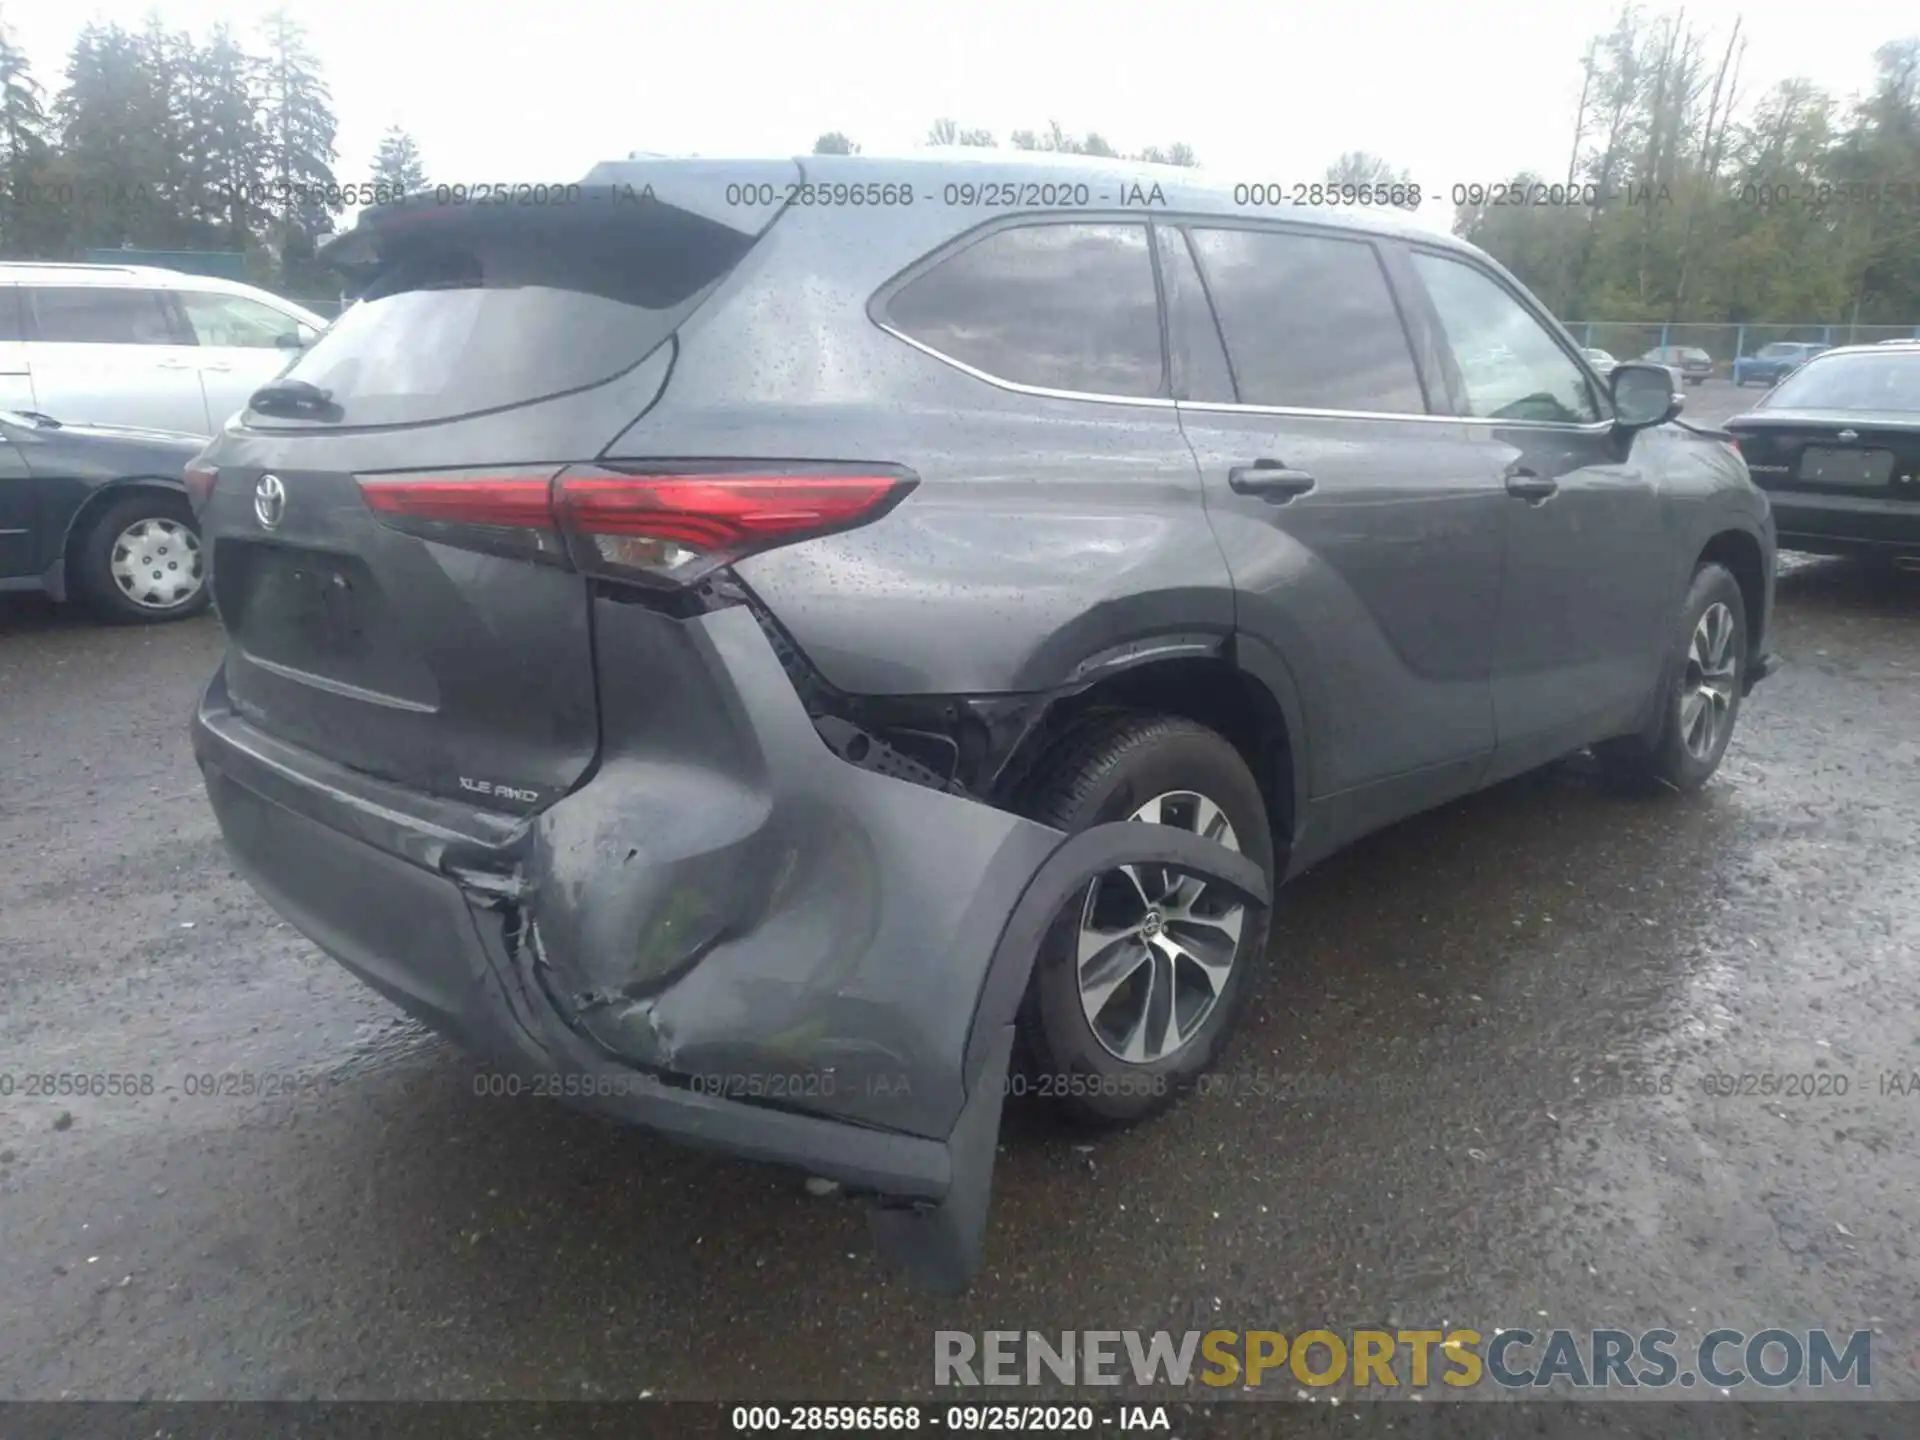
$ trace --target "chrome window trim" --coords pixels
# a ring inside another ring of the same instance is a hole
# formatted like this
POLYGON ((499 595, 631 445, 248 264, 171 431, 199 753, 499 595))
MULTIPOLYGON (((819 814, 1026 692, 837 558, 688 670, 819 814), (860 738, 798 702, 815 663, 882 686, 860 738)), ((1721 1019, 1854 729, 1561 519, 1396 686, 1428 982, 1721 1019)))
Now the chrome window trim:
POLYGON ((1171 408, 1200 412, 1325 419, 1351 419, 1377 421, 1408 421, 1451 425, 1559 431, 1580 434, 1598 434, 1612 431, 1615 423, 1609 419, 1586 424, 1532 420, 1501 420, 1482 417, 1405 412, 1381 412, 1176 400, 1163 397, 1131 397, 1099 392, 1084 392, 1035 386, 1003 379, 959 361, 883 322, 875 322, 881 330, 917 350, 969 376, 1007 392, 1046 398, 1136 407, 1171 408))
POLYGON ((1081 401, 1140 407, 1171 408, 1177 403, 1169 397, 1134 397, 1098 392, 1085 392, 1036 386, 1008 380, 978 369, 916 339, 885 321, 875 320, 879 329, 927 355, 961 372, 1004 391, 1043 398, 1081 401))

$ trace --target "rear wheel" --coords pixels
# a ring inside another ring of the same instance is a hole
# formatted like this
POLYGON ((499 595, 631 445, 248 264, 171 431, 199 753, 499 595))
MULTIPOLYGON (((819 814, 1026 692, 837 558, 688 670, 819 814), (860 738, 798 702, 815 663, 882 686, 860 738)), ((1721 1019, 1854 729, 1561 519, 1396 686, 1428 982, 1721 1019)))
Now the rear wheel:
POLYGON ((1661 727, 1652 739, 1639 735, 1620 738, 1595 747, 1596 756, 1612 774, 1632 782, 1665 784, 1686 793, 1701 788, 1718 768, 1731 737, 1740 710, 1747 659, 1747 625, 1742 594, 1732 574, 1719 564, 1707 563, 1697 569, 1676 629, 1676 651, 1668 657, 1666 691, 1661 700, 1661 727))
POLYGON ((187 500, 168 491, 136 491, 109 504, 91 523, 73 556, 76 590, 102 619, 123 623, 150 623, 181 619, 202 612, 209 603, 201 539, 187 500))
MULTIPOLYGON (((1028 1091, 1053 1099, 1074 1120, 1109 1126, 1135 1123, 1167 1107, 1215 1062, 1246 1004, 1250 974, 1265 950, 1267 917, 1194 878, 1169 875, 1152 866, 1128 866, 1101 876, 1057 918, 1038 956, 1019 1020, 1028 1091)), ((1121 716, 1098 719, 1066 737, 1046 761, 1025 808, 1032 817, 1073 833, 1113 820, 1175 825, 1220 842, 1258 864, 1271 881, 1274 857, 1268 815, 1259 787, 1238 752, 1217 733, 1182 718, 1121 716)))

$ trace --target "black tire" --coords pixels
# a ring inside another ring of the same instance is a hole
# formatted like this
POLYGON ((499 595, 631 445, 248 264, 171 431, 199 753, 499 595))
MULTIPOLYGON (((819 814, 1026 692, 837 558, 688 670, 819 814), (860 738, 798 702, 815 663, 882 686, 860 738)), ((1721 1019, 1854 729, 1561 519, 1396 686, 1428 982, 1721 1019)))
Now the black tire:
MULTIPOLYGON (((1195 1033, 1171 1053, 1146 1064, 1124 1061, 1103 1046, 1082 1007, 1075 952, 1085 901, 1068 905, 1042 945, 1018 1021, 1023 1076, 1027 1092, 1053 1100, 1062 1116, 1084 1124, 1113 1127, 1135 1124, 1167 1108, 1216 1062, 1245 1007, 1251 973, 1265 953, 1268 926, 1265 912, 1246 912, 1228 976, 1195 1033)), ((1109 821, 1129 819, 1145 802, 1170 792, 1192 792, 1216 804, 1232 827, 1240 850, 1272 879, 1274 863, 1270 820, 1259 786, 1238 752, 1220 735, 1188 719, 1162 716, 1110 715, 1091 720, 1065 736, 1044 759, 1028 789, 1024 811, 1034 818, 1072 833, 1109 821)))
POLYGON ((102 619, 112 623, 146 624, 180 620, 202 613, 210 602, 204 554, 199 549, 198 527, 186 498, 167 491, 142 489, 110 502, 91 522, 69 559, 75 592, 102 619), (154 567, 168 589, 178 585, 181 574, 189 568, 201 581, 190 597, 172 605, 144 604, 116 580, 114 565, 121 537, 141 522, 182 527, 191 534, 192 547, 181 553, 179 543, 157 540, 153 548, 154 567))
POLYGON ((1748 662, 1748 634, 1742 594, 1732 574, 1720 564, 1708 562, 1697 569, 1681 611, 1662 684, 1659 732, 1652 738, 1640 735, 1619 738, 1595 747, 1595 754, 1607 771, 1620 780, 1641 786, 1664 785, 1686 793, 1700 789, 1718 768, 1738 720, 1748 662), (1704 617, 1714 606, 1724 606, 1731 619, 1732 632, 1725 645, 1732 664, 1730 695, 1711 742, 1702 755, 1689 746, 1686 720, 1700 677, 1694 643, 1704 617))

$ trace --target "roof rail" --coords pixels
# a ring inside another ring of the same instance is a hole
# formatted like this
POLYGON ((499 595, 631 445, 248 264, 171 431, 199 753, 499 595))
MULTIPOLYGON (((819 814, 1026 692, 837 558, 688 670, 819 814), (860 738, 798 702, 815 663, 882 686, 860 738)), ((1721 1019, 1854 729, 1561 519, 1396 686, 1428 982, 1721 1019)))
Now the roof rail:
POLYGON ((0 260, 0 269, 43 269, 50 270, 111 271, 127 273, 136 273, 149 267, 121 264, 24 260, 0 260))

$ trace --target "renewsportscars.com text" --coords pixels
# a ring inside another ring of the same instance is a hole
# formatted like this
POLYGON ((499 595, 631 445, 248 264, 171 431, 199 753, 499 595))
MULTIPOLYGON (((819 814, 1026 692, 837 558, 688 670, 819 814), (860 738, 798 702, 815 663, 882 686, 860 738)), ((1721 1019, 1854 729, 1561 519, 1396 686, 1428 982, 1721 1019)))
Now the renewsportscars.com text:
POLYGON ((1674 1331, 1499 1329, 1489 1333, 1457 1328, 1276 1331, 1071 1331, 1046 1334, 1030 1331, 934 1332, 934 1381, 937 1386, 1089 1385, 1256 1387, 1264 1385, 1417 1388, 1439 1385, 1461 1389, 1490 1383, 1506 1389, 1538 1389, 1560 1384, 1582 1389, 1787 1387, 1793 1385, 1871 1387, 1871 1331, 1714 1329, 1687 1343, 1674 1331))

